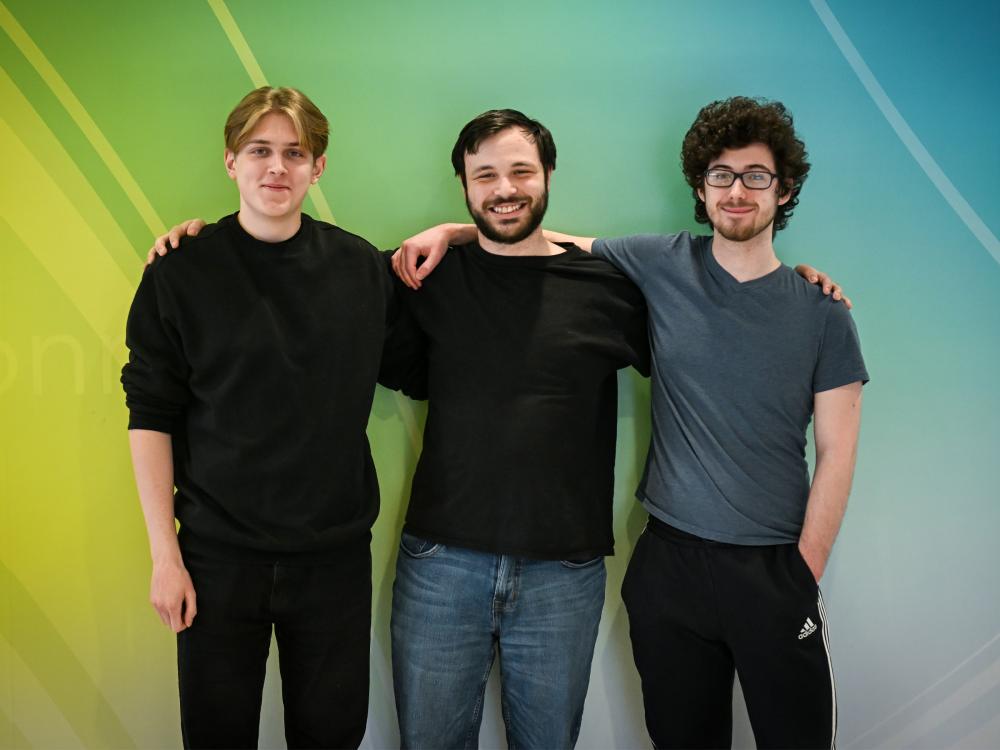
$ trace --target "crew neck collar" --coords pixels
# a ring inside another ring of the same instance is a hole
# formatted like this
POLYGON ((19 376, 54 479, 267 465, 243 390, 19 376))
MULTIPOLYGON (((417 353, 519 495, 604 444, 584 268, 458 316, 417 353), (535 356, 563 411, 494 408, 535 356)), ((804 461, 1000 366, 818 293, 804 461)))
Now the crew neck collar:
POLYGON ((488 252, 476 240, 463 247, 463 251, 470 253, 478 259, 501 266, 513 267, 520 266, 544 266, 559 262, 563 259, 583 253, 581 249, 572 243, 555 243, 564 249, 564 252, 552 255, 501 255, 488 252))
POLYGON ((258 239, 249 233, 240 223, 237 211, 226 218, 231 230, 236 234, 243 245, 255 248, 263 252, 286 254, 295 250, 301 243, 302 238, 308 233, 308 228, 314 221, 305 213, 301 213, 300 225, 296 232, 287 239, 275 242, 270 242, 258 239))

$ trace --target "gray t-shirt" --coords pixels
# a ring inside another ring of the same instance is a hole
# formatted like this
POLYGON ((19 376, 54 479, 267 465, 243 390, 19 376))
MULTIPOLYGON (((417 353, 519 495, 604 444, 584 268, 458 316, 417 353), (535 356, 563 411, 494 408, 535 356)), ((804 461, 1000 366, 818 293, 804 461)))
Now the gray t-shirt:
POLYGON ((719 265, 711 252, 712 238, 684 233, 667 236, 644 235, 595 241, 592 251, 617 266, 642 290, 648 303, 652 354, 652 435, 645 471, 636 495, 652 515, 679 529, 706 539, 745 545, 779 544, 799 540, 810 484, 805 454, 806 432, 813 410, 813 394, 868 378, 856 329, 846 306, 829 298, 785 265, 760 278, 741 284, 719 265))

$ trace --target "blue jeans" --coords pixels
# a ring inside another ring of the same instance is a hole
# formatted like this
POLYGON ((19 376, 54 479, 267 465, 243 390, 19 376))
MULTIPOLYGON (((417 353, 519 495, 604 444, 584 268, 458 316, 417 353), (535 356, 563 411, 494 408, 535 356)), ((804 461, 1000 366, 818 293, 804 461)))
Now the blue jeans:
POLYGON ((573 748, 578 736, 605 592, 606 573, 603 556, 583 563, 517 558, 437 544, 404 533, 400 544, 394 588, 391 625, 394 689, 403 749, 430 749, 477 748, 484 692, 495 654, 499 653, 503 715, 509 748, 573 748))

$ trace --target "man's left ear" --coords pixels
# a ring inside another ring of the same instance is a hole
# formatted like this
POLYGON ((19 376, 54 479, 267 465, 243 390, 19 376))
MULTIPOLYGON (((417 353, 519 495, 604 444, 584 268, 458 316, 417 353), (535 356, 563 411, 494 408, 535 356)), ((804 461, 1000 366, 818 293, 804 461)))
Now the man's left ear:
POLYGON ((319 178, 325 170, 327 159, 326 155, 324 154, 314 160, 313 171, 311 181, 313 185, 318 182, 319 178))
POLYGON ((778 205, 784 205, 792 198, 794 185, 794 181, 790 180, 786 180, 783 185, 784 187, 784 193, 778 197, 778 205))

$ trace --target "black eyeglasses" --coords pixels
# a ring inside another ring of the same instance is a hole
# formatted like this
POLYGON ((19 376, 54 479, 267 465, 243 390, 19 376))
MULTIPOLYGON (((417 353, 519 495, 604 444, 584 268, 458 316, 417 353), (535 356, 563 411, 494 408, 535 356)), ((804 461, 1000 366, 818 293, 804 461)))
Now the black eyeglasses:
POLYGON ((714 187, 723 188, 730 187, 735 182, 736 178, 740 178, 742 183, 746 188, 756 190, 763 190, 770 187, 777 175, 764 170, 754 170, 738 173, 728 169, 720 168, 707 170, 704 176, 705 184, 714 187))

